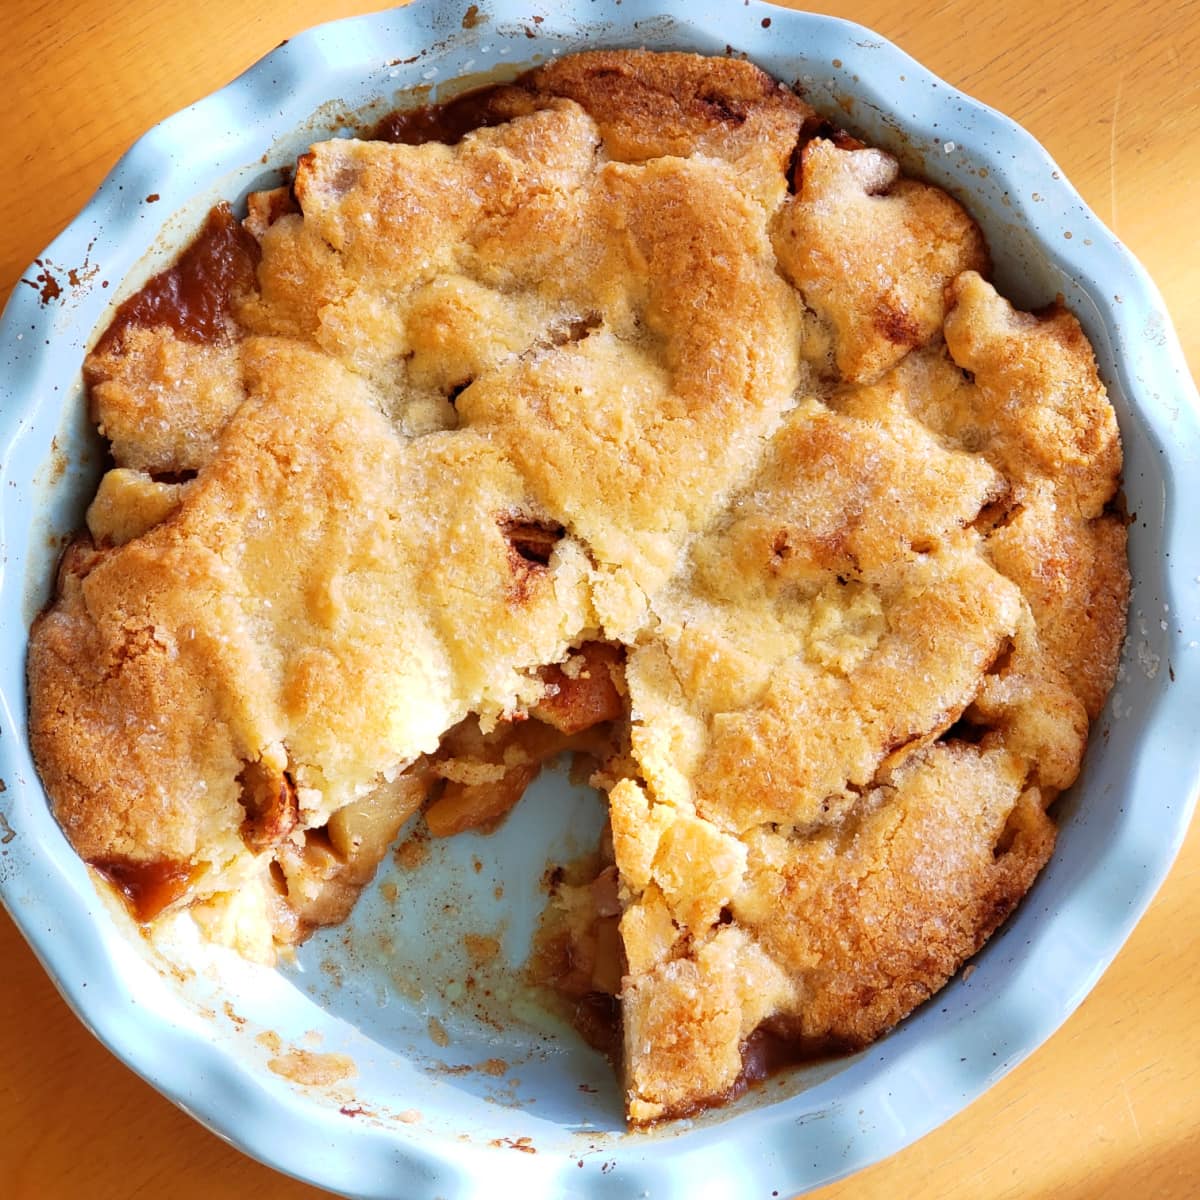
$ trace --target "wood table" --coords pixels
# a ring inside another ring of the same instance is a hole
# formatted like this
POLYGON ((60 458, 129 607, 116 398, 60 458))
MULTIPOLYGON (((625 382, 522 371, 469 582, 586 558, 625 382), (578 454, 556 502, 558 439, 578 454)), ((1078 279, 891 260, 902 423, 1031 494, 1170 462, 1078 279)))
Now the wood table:
MULTIPOLYGON (((816 1194, 825 1200, 907 1197, 1193 1200, 1200 1192, 1200 831, 1197 826, 1151 910, 1093 994, 1050 1042, 957 1118, 891 1159, 816 1194)), ((990 6, 964 0, 847 0, 810 7, 871 25, 952 83, 1020 120, 1046 146, 1097 213, 1138 255, 1165 294, 1194 374, 1200 373, 1200 248, 1196 212, 1200 162, 1200 5, 1193 0, 1021 0, 990 6)), ((31 261, 73 216, 127 146, 156 121, 224 84, 287 36, 320 21, 387 6, 337 0, 2 0, 0 80, 7 98, 0 136, 6 179, 0 194, 0 297, 7 296, 31 261)), ((5 914, 0 909, 0 1196, 6 1200, 129 1199, 167 1194, 178 1200, 298 1200, 323 1194, 252 1162, 194 1123, 101 1049, 69 1012, 5 914)))

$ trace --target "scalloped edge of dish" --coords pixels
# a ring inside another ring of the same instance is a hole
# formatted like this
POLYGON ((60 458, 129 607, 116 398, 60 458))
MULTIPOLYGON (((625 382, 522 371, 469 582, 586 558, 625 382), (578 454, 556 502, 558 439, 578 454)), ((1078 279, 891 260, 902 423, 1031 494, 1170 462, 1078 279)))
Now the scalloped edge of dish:
MULTIPOLYGON (((815 1187, 893 1153, 957 1112, 1046 1040, 1081 1002, 1130 932, 1175 859, 1194 806, 1200 758, 1192 726, 1200 698, 1200 574, 1200 549, 1183 524, 1200 506, 1200 405, 1161 299, 1139 265, 1090 212, 1040 145, 1021 128, 933 76, 893 44, 852 23, 756 3, 732 10, 713 0, 629 0, 595 4, 580 2, 544 10, 537 37, 519 48, 576 49, 581 30, 602 30, 605 44, 648 44, 718 52, 728 41, 779 77, 800 82, 815 105, 829 109, 847 94, 857 101, 847 123, 962 195, 965 175, 955 153, 989 167, 988 188, 1009 197, 998 259, 1024 263, 1035 293, 1061 289, 1095 342, 1127 434, 1137 431, 1145 502, 1158 505, 1134 566, 1135 594, 1126 667, 1136 674, 1142 649, 1173 669, 1173 681, 1146 688, 1147 705, 1123 718, 1138 723, 1137 749, 1112 780, 1091 755, 1077 795, 1124 786, 1121 833, 1085 864, 1054 862, 1046 874, 1067 875, 1066 899, 1048 919, 1041 911, 1048 887, 1041 882, 987 955, 994 961, 1027 937, 1001 981, 964 1000, 960 984, 952 1020, 928 1006, 834 1077, 792 1097, 726 1118, 680 1125, 669 1134, 611 1136, 579 1169, 573 1157, 517 1154, 484 1145, 436 1144, 404 1132, 331 1122, 328 1112, 255 1076, 224 1046, 208 1044, 178 1012, 148 1012, 130 986, 133 963, 112 933, 95 934, 103 909, 86 874, 52 821, 25 744, 23 684, 27 607, 23 570, 46 473, 22 451, 49 420, 55 391, 68 398, 76 373, 55 368, 34 346, 49 338, 59 361, 77 362, 110 297, 87 283, 52 309, 18 286, 0 322, 0 350, 12 355, 0 421, 0 535, 9 553, 0 575, 0 719, 12 736, 0 742, 1 812, 17 833, 0 857, 0 894, 66 1000, 99 1039, 151 1084, 219 1135, 275 1168, 318 1185, 361 1197, 467 1195, 481 1181, 549 1194, 703 1196, 815 1187), (819 53, 822 70, 804 69, 819 53)), ((121 197, 158 192, 169 209, 261 174, 262 129, 305 128, 329 90, 306 80, 350 73, 393 84, 380 45, 401 53, 471 43, 457 4, 417 4, 319 27, 293 37, 228 86, 153 128, 126 153, 89 204, 41 258, 50 262, 83 262, 103 233, 106 273, 120 280, 136 265, 162 222, 121 197), (270 103, 270 119, 244 121, 270 103)), ((480 6, 493 43, 516 33, 535 7, 498 0, 480 6)), ((1114 698, 1103 721, 1122 720, 1114 698)), ((1076 805, 1068 819, 1087 824, 1076 805)))

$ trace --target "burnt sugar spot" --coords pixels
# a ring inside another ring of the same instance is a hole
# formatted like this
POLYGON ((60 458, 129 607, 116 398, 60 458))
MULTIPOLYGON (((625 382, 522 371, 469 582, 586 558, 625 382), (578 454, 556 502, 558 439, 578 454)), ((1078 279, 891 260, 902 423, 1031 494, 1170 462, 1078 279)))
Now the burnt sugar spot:
POLYGON ((719 122, 737 127, 743 124, 747 118, 744 108, 735 98, 713 92, 698 95, 698 102, 707 116, 719 122))
POLYGON ((916 321, 902 305, 885 300, 880 301, 872 315, 872 322, 880 334, 895 345, 916 347, 922 343, 921 331, 916 321))

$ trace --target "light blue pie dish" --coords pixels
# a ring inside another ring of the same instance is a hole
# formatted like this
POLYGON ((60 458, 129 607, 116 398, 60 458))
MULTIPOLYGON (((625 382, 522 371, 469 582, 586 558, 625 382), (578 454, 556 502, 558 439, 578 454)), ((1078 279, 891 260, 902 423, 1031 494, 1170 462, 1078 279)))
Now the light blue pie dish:
POLYGON ((871 32, 839 20, 725 0, 612 0, 533 4, 488 0, 467 20, 467 5, 418 0, 408 8, 328 25, 290 40, 228 87, 157 126, 131 149, 36 269, 63 289, 17 286, 0 323, 0 895, 71 1006, 113 1052, 202 1123, 265 1163, 341 1194, 368 1198, 497 1195, 673 1198, 791 1195, 885 1157, 957 1112, 1047 1039, 1088 993, 1144 911, 1175 857, 1193 808, 1200 763, 1200 538, 1188 518, 1200 512, 1200 405, 1160 297, 1138 264, 1098 221, 1032 138, 1004 117, 969 100, 871 32), (537 884, 546 866, 589 848, 604 817, 597 798, 549 772, 494 836, 460 835, 408 869, 389 863, 345 926, 313 937, 291 965, 270 971, 199 943, 182 923, 152 946, 96 888, 51 817, 27 745, 24 664, 28 625, 47 599, 62 539, 78 526, 103 460, 84 415, 80 360, 107 311, 183 245, 210 204, 265 186, 312 141, 339 131, 343 114, 391 108, 397 93, 469 76, 479 82, 585 46, 633 46, 744 53, 851 130, 963 199, 988 234, 1000 289, 1022 307, 1040 307, 1061 293, 1090 336, 1123 431, 1133 593, 1121 677, 1094 732, 1081 779, 1056 807, 1062 833, 1055 857, 1015 916, 962 977, 867 1052, 782 1075, 722 1111, 643 1134, 624 1133, 619 1090, 607 1064, 525 997, 516 977, 544 899, 537 884), (462 932, 493 936, 501 951, 490 965, 469 959, 462 932))

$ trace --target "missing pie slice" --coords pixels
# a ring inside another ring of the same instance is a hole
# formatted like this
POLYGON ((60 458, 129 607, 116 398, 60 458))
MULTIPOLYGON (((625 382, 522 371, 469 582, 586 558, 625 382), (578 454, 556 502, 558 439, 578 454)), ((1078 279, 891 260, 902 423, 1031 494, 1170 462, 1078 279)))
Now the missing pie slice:
POLYGON ((62 559, 56 598, 32 630, 29 669, 32 747, 57 817, 79 854, 122 892, 141 921, 187 906, 210 936, 260 959, 345 915, 404 825, 420 819, 439 837, 501 821, 548 757, 584 753, 609 802, 610 830, 591 873, 562 881, 550 920, 548 977, 586 1013, 619 1008, 628 1118, 639 1125, 718 1104, 757 1072, 764 1040, 790 1051, 869 1044, 940 987, 1014 909, 1053 850, 1049 804, 1076 778, 1089 727, 1114 680, 1128 594, 1124 523, 1112 508, 1122 461, 1118 431, 1086 339, 1065 309, 1018 313, 990 286, 987 249, 975 222, 945 192, 901 174, 892 158, 829 127, 793 93, 745 62, 630 50, 580 54, 380 129, 406 141, 332 139, 299 158, 292 187, 250 196, 244 221, 220 206, 179 261, 122 305, 84 364, 93 416, 113 454, 82 533, 62 559))

